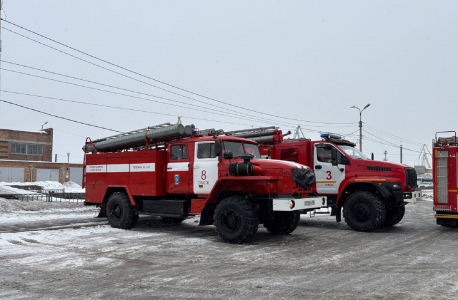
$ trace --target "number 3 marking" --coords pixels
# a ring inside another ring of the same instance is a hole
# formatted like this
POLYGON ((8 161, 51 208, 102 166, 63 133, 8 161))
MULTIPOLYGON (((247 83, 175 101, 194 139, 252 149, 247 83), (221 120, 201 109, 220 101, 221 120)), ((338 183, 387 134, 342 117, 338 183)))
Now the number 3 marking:
POLYGON ((325 172, 329 175, 325 178, 328 180, 331 180, 332 178, 331 171, 327 171, 325 172))

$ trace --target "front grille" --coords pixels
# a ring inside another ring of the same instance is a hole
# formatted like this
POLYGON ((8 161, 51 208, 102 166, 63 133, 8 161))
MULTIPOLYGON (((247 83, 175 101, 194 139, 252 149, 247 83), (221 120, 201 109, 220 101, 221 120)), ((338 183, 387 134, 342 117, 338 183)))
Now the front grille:
POLYGON ((392 169, 387 167, 371 166, 367 166, 367 169, 373 171, 384 171, 391 172, 392 170, 392 169))
POLYGON ((409 188, 416 188, 417 186, 417 176, 416 172, 414 168, 405 168, 406 178, 406 186, 409 188))

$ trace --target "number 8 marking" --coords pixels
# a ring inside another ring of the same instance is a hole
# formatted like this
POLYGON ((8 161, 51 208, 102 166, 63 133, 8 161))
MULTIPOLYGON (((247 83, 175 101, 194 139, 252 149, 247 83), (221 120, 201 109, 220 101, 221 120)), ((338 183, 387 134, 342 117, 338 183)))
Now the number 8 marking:
POLYGON ((202 170, 202 172, 201 179, 204 180, 206 179, 206 170, 202 170))

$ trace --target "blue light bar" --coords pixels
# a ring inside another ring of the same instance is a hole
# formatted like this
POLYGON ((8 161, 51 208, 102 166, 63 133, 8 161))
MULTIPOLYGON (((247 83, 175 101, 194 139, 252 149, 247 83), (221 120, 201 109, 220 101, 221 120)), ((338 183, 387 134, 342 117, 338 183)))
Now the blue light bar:
POLYGON ((325 139, 329 139, 340 140, 342 139, 342 137, 338 135, 328 133, 324 133, 323 135, 322 133, 320 137, 325 139))

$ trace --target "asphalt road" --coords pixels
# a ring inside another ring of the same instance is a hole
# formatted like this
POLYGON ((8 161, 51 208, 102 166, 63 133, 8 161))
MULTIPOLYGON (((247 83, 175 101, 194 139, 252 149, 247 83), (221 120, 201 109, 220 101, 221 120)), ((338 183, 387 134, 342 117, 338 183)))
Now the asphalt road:
POLYGON ((3 226, 0 241, 0 298, 5 299, 260 299, 453 299, 458 297, 458 230, 436 226, 431 202, 424 201, 414 205, 408 205, 405 218, 397 226, 370 233, 354 232, 343 223, 337 224, 332 217, 321 216, 313 218, 303 216, 297 230, 288 236, 274 236, 261 227, 253 242, 246 245, 226 244, 217 237, 213 226, 198 227, 195 218, 178 225, 165 225, 155 218, 142 218, 135 229, 126 231, 110 228, 105 220, 96 220, 91 216, 78 218, 75 227, 67 219, 63 224, 38 222, 26 227, 13 223, 3 226))

